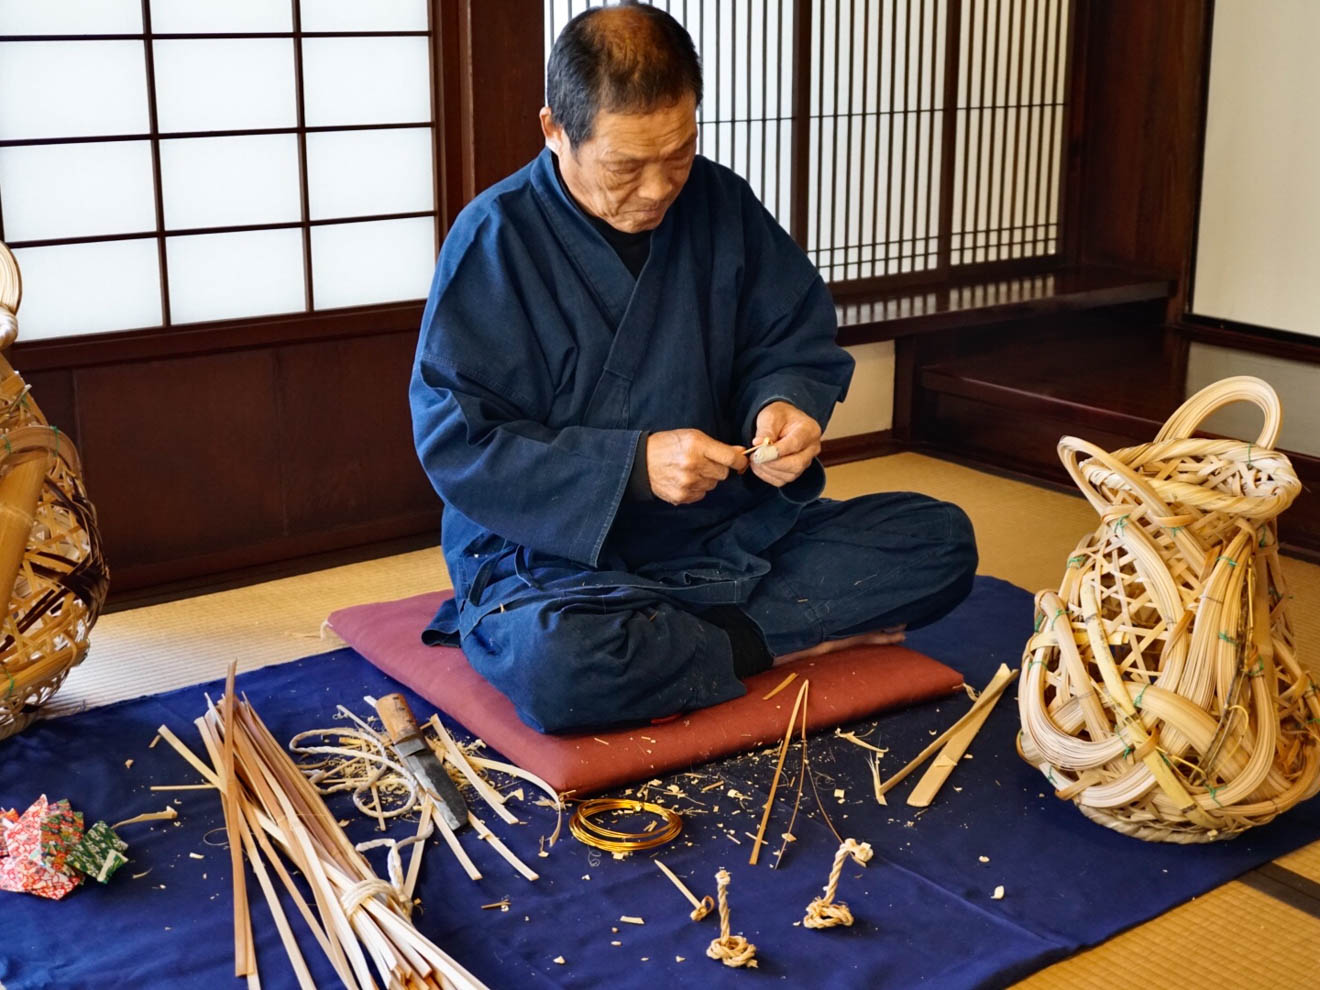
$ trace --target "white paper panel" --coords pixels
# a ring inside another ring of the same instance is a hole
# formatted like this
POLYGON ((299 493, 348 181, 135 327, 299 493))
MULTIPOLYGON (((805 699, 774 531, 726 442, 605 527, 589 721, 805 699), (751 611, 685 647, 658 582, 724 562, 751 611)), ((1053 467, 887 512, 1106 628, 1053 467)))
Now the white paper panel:
POLYGON ((316 309, 322 309, 424 298, 427 294, 435 263, 434 219, 420 218, 312 227, 312 258, 313 286, 316 309))
POLYGON ((170 237, 166 241, 172 320, 181 323, 300 311, 305 308, 301 232, 297 229, 170 237))
MULTIPOLYGON (((1224 378, 1237 375, 1251 375, 1264 379, 1277 391, 1285 411, 1277 447, 1314 456, 1320 456, 1320 391, 1316 388, 1317 372, 1314 364, 1192 342, 1189 349, 1186 377, 1186 391, 1189 396, 1207 386, 1224 378)), ((1215 412, 1203 424, 1207 431, 1248 441, 1258 439, 1263 423, 1263 413, 1250 403, 1234 403, 1215 412)))
POLYGON ((371 30, 375 31, 398 30, 426 30, 428 26, 425 0, 374 0, 370 3, 364 3, 360 0, 301 0, 302 22, 303 30, 321 32, 371 30))
POLYGON ((1277 0, 1266 7, 1246 0, 1222 0, 1214 6, 1214 23, 1192 311, 1201 315, 1320 336, 1320 184, 1320 120, 1316 112, 1316 96, 1320 91, 1320 65, 1315 42, 1320 36, 1320 5, 1311 0, 1277 0))
POLYGON ((434 208, 432 131, 428 128, 413 129, 309 133, 307 139, 310 216, 314 219, 321 219, 430 210, 434 208))
POLYGON ((430 117, 429 55, 427 39, 418 37, 385 38, 305 39, 303 46, 304 84, 307 124, 311 126, 428 121, 430 117))
POLYGON ((141 33, 141 0, 0 0, 0 35, 116 34, 141 33))
POLYGON ((162 132, 287 127, 296 125, 295 89, 292 40, 286 39, 246 39, 238 40, 187 40, 154 42, 159 127, 162 132))
POLYGON ((283 32, 292 30, 291 6, 287 3, 276 0, 150 0, 153 33, 283 32))
POLYGON ((144 47, 141 41, 76 41, 68 42, 0 42, 0 134, 7 139, 86 136, 103 134, 144 133, 148 130, 144 47))
POLYGON ((33 146, 0 149, 0 190, 3 194, 5 237, 11 241, 132 233, 156 229, 149 142, 142 141, 33 146))
POLYGON ((122 330, 156 326, 161 322, 159 265, 155 238, 143 239, 21 249, 14 250, 23 278, 23 295, 18 313, 20 340, 31 340, 94 332, 122 330))
POLYGON ((296 135, 289 134, 236 137, 174 139, 161 141, 161 169, 166 229, 175 229, 287 222, 301 220, 296 135))

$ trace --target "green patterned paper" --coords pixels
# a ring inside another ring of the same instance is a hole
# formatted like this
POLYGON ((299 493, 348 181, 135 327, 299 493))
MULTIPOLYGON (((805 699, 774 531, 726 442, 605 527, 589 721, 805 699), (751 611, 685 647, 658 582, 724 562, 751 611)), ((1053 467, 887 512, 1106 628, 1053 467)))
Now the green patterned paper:
POLYGON ((82 841, 68 854, 67 863, 100 882, 105 883, 116 870, 128 861, 124 853, 128 847, 104 821, 98 821, 87 829, 82 841))

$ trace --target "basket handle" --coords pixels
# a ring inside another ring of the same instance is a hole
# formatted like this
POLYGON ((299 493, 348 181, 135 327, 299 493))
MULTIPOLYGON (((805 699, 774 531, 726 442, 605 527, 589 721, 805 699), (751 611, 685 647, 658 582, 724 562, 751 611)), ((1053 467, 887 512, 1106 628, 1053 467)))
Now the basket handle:
POLYGON ((1155 438, 1155 442, 1177 439, 1190 438, 1207 417, 1219 409, 1237 402, 1249 402, 1257 406, 1264 414, 1264 422, 1260 434, 1253 445, 1269 449, 1274 448, 1282 422, 1282 409, 1277 393, 1266 381, 1252 376, 1234 376, 1207 386, 1189 398, 1171 415, 1155 438))

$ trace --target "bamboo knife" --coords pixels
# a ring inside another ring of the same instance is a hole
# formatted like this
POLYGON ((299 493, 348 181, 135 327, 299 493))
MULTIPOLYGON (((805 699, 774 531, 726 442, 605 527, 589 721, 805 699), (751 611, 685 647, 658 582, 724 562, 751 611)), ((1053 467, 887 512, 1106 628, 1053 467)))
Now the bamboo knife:
POLYGON ((466 804, 442 763, 427 745, 415 718, 402 694, 394 693, 378 699, 375 707, 398 754, 436 801, 439 814, 454 831, 462 829, 468 822, 469 813, 466 804))

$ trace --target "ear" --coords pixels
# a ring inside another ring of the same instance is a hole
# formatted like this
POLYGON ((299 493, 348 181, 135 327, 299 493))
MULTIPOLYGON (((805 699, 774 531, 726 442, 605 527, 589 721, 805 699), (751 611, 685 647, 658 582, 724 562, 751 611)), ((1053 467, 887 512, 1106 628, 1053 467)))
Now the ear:
POLYGON ((547 106, 543 106, 540 111, 539 118, 546 146, 557 155, 561 157, 568 148, 568 142, 562 128, 554 120, 551 109, 547 106))

